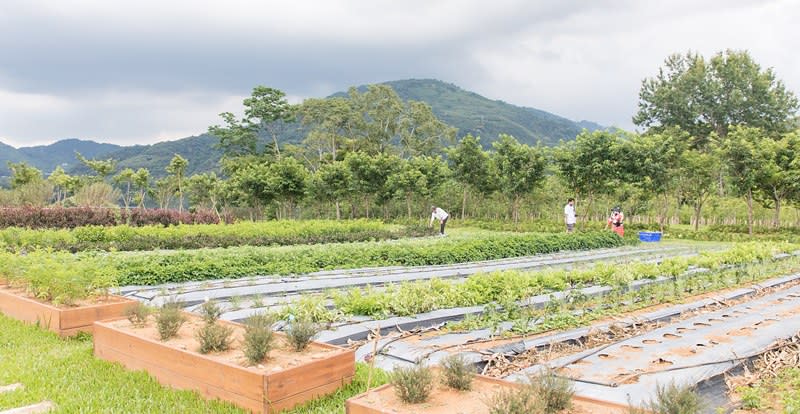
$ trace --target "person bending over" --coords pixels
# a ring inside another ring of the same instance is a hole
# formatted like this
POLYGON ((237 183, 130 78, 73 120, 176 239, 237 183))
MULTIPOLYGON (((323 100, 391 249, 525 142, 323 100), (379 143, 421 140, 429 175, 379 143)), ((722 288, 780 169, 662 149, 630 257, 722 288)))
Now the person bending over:
POLYGON ((434 219, 438 219, 440 223, 440 235, 444 237, 445 226, 448 219, 449 215, 446 211, 438 207, 432 205, 432 213, 431 218, 429 224, 429 228, 432 227, 434 219))

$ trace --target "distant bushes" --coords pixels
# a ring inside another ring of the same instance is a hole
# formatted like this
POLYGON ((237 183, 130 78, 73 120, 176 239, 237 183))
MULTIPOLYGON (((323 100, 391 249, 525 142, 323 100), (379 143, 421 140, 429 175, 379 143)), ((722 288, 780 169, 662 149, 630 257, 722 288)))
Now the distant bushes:
POLYGON ((181 224, 217 224, 221 220, 213 211, 180 212, 176 210, 158 209, 135 209, 129 210, 113 208, 100 208, 84 207, 66 208, 58 207, 54 208, 26 207, 24 208, 0 208, 0 228, 16 227, 34 229, 50 228, 55 229, 70 229, 83 226, 115 226, 125 224, 132 226, 159 225, 165 226, 181 224))
POLYGON ((337 221, 323 220, 310 220, 302 221, 285 220, 261 222, 242 222, 226 225, 204 224, 164 226, 103 226, 93 225, 79 227, 69 230, 7 228, 0 231, 0 243, 12 248, 50 248, 75 252, 87 250, 116 250, 127 251, 161 249, 187 249, 242 246, 247 245, 256 246, 335 243, 391 239, 428 234, 429 230, 418 226, 391 226, 372 220, 337 221))

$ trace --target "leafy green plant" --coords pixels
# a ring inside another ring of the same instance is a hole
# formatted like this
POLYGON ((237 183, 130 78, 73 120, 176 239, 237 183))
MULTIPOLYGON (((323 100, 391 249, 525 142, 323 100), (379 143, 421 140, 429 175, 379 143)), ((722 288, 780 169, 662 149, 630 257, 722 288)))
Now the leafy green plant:
POLYGON ((147 323, 147 319, 151 312, 150 308, 143 303, 139 302, 131 305, 125 310, 125 315, 132 325, 139 328, 143 327, 147 323))
POLYGON ((243 345, 243 351, 247 360, 251 365, 255 365, 263 361, 268 355, 273 346, 274 336, 272 326, 275 321, 274 316, 264 313, 255 313, 246 319, 245 324, 245 331, 243 345))
POLYGON ((490 414, 535 414, 541 412, 541 407, 532 388, 528 386, 522 386, 517 388, 503 388, 494 394, 488 399, 487 404, 490 414))
POLYGON ((297 318, 291 321, 285 332, 289 342, 293 347, 295 351, 300 352, 306 349, 313 338, 320 330, 320 326, 308 318, 297 318))
POLYGON ((441 366, 444 384, 451 388, 463 391, 467 391, 471 389, 476 370, 475 366, 462 355, 458 354, 454 354, 447 357, 441 362, 441 366))
POLYGON ((544 414, 552 414, 570 408, 572 404, 572 398, 574 394, 574 390, 572 384, 568 379, 557 376, 552 372, 548 371, 538 375, 529 376, 528 380, 533 393, 539 401, 539 404, 544 414))
POLYGON ((763 390, 759 388, 747 387, 740 387, 735 390, 741 398, 742 408, 747 409, 758 409, 762 407, 764 397, 762 393, 763 390))
POLYGON ((229 299, 230 307, 231 305, 231 310, 237 310, 241 309, 241 305, 242 299, 238 296, 231 296, 229 299))
POLYGON ((432 370, 429 367, 419 364, 409 367, 398 367, 391 373, 391 383, 393 384, 395 392, 399 399, 405 403, 416 404, 427 401, 434 386, 434 378, 432 370))
POLYGON ((699 396, 693 388, 689 386, 680 386, 673 383, 664 386, 660 385, 657 386, 655 398, 649 402, 646 406, 653 414, 696 414, 701 412, 704 407, 699 396))
POLYGON ((229 326, 223 325, 218 322, 214 322, 210 323, 205 323, 201 328, 196 331, 195 335, 200 345, 199 350, 200 353, 205 354, 212 352, 220 352, 228 350, 232 342, 232 338, 233 328, 229 326))

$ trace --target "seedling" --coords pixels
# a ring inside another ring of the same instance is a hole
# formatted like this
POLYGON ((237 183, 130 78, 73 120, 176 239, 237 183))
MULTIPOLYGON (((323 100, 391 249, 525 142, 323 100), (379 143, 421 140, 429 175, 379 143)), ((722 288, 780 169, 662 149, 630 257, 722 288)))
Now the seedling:
POLYGON ((656 391, 656 397, 647 404, 647 408, 654 414, 696 414, 701 412, 704 407, 697 392, 690 386, 680 386, 673 383, 664 386, 658 385, 656 391))
POLYGON ((206 324, 213 324, 219 319, 223 312, 223 311, 216 302, 212 300, 208 300, 202 305, 200 309, 200 313, 203 319, 206 324))
POLYGON ((532 391, 538 400, 538 403, 545 414, 553 414, 567 409, 571 407, 574 390, 572 385, 569 380, 559 377, 548 371, 540 375, 533 376, 529 376, 529 381, 532 391))
POLYGON ((167 302, 162 307, 156 317, 157 328, 162 341, 165 341, 177 335, 180 328, 186 319, 181 312, 180 308, 173 302, 167 302))
POLYGON ((137 303, 130 306, 125 310, 125 315, 134 327, 140 328, 144 326, 147 322, 147 318, 151 312, 150 308, 141 302, 137 302, 137 303))
POLYGON ((201 328, 195 334, 200 344, 199 353, 206 354, 212 352, 221 352, 229 349, 232 341, 231 336, 234 330, 230 327, 215 322, 211 323, 207 323, 201 328))
POLYGON ((405 403, 416 404, 427 401, 434 386, 433 374, 430 368, 419 364, 411 367, 397 367, 391 375, 391 380, 398 398, 405 403))

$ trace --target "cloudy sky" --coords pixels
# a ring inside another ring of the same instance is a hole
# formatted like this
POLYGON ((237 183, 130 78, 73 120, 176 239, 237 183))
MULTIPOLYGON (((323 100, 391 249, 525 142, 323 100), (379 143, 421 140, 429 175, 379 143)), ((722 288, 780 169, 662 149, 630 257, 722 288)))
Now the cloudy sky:
POLYGON ((576 120, 584 119, 631 129, 641 79, 655 74, 667 54, 695 50, 707 56, 726 48, 747 49, 763 67, 772 67, 792 91, 800 92, 800 54, 796 53, 800 0, 675 0, 660 2, 629 0, 421 0, 215 1, 1 0, 0 5, 0 141, 19 147, 74 137, 127 145, 176 139, 201 133, 218 121, 218 112, 239 110, 243 98, 258 83, 284 90, 294 101, 326 95, 353 85, 409 78, 438 78, 494 99, 541 109, 576 120))

